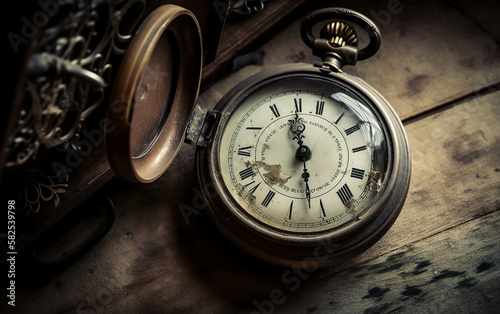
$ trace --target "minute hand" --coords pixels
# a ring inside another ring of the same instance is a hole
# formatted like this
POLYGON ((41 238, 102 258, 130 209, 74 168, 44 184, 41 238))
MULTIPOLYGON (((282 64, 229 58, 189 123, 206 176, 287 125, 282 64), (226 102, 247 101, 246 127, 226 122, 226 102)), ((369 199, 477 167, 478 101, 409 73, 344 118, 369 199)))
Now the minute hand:
POLYGON ((310 199, 311 201, 310 188, 309 190, 308 180, 309 176, 310 176, 307 170, 306 165, 305 158, 304 161, 304 167, 302 177, 303 178, 306 185, 306 200, 307 198, 309 208, 311 208, 310 199))

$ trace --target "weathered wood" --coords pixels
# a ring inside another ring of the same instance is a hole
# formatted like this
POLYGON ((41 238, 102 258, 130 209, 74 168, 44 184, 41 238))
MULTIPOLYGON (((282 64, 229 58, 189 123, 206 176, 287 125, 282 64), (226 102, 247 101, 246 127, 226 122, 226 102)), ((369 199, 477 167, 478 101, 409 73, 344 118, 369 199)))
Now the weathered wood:
MULTIPOLYGON (((153 311, 198 311, 201 304, 209 312, 250 307, 254 300, 266 300, 274 289, 287 291, 299 284, 294 273, 259 262, 240 252, 221 237, 203 214, 183 215, 180 209, 190 207, 195 212, 199 199, 196 190, 188 195, 180 195, 179 191, 189 190, 192 176, 191 147, 180 153, 189 160, 176 161, 174 171, 150 185, 126 185, 112 195, 119 210, 116 224, 108 236, 77 264, 73 265, 59 277, 53 278, 41 293, 37 289, 22 291, 19 298, 43 300, 44 295, 55 295, 57 302, 43 305, 49 311, 63 308, 71 311, 91 308, 90 301, 98 303, 97 307, 112 309, 120 312, 137 311, 147 308, 153 311), (171 204, 183 204, 176 207, 171 204)), ((497 217, 500 206, 499 194, 500 188, 498 123, 500 100, 498 92, 459 105, 408 125, 407 130, 412 147, 414 175, 408 200, 395 225, 381 241, 358 258, 343 266, 317 271, 315 277, 336 278, 342 269, 360 268, 366 276, 357 278, 353 288, 367 307, 383 306, 376 302, 386 287, 396 285, 394 295, 422 290, 423 281, 407 282, 412 289, 405 290, 406 279, 397 272, 379 283, 373 284, 373 277, 385 268, 379 264, 388 258, 387 269, 399 267, 400 260, 391 264, 395 252, 407 252, 417 263, 426 260, 429 251, 433 251, 432 263, 440 267, 432 268, 433 276, 445 275, 444 270, 472 273, 473 268, 482 264, 480 260, 497 265, 499 250, 487 243, 496 243, 498 236, 498 220, 489 228, 485 228, 491 222, 482 217, 497 217), (455 243, 463 225, 481 226, 488 235, 478 233, 479 238, 466 237, 473 243, 482 238, 485 244, 482 255, 476 253, 469 244, 455 243), (440 238, 441 233, 445 239, 456 239, 450 244, 456 247, 453 254, 469 256, 468 267, 458 268, 452 263, 456 256, 446 256, 441 244, 449 242, 440 238), (381 255, 390 256, 379 260, 375 259, 381 255), (456 236, 444 236, 452 231, 456 236)), ((310 306, 331 306, 330 301, 341 302, 330 298, 331 294, 325 294, 321 301, 310 306)), ((407 258, 400 271, 410 272, 412 258, 407 258)), ((473 283, 470 275, 461 275, 454 279, 473 283)), ((310 298, 308 288, 300 290, 305 299, 310 298)), ((428 292, 427 297, 431 300, 442 300, 428 292)), ((461 300, 449 299, 448 307, 461 300)), ((316 289, 320 289, 326 284, 320 280, 316 289)), ((315 279, 306 284, 316 287, 315 279)), ((484 284, 494 280, 484 277, 484 284)), ((342 294, 348 301, 351 294, 342 294)), ((23 306, 30 310, 30 305, 23 302, 23 306)), ((354 281, 349 276, 345 282, 354 281)))
MULTIPOLYGON (((345 66, 345 71, 357 75, 382 93, 392 105, 403 120, 414 117, 461 97, 475 93, 500 82, 500 50, 497 42, 477 26, 475 22, 440 1, 421 1, 415 2, 401 1, 395 14, 391 14, 387 7, 388 2, 384 0, 369 2, 335 1, 334 6, 346 7, 359 11, 375 21, 382 34, 382 45, 380 51, 371 59, 359 62, 356 67, 345 66)), ((297 20, 257 50, 266 52, 261 66, 253 66, 240 74, 235 73, 218 83, 218 87, 208 91, 217 94, 206 101, 207 105, 216 103, 222 93, 243 79, 250 73, 254 73, 267 67, 288 63, 297 62, 311 63, 318 59, 302 41, 299 34, 301 19, 297 20)), ((326 1, 316 6, 321 7, 326 6, 326 1)), ((498 21, 494 25, 500 25, 498 21)))
POLYGON ((471 99, 467 102, 405 126, 409 140, 412 157, 412 176, 408 198, 397 221, 385 237, 352 263, 358 263, 364 259, 371 258, 379 252, 386 252, 398 247, 438 233, 500 208, 500 157, 497 153, 500 149, 500 127, 498 123, 500 116, 500 91, 485 96, 471 99))
MULTIPOLYGON (((500 234, 500 210, 450 229, 431 237, 420 240, 362 264, 350 268, 331 276, 320 278, 315 274, 303 282, 302 286, 293 291, 294 285, 289 285, 287 290, 283 290, 282 304, 274 306, 277 313, 448 313, 494 313, 500 305, 500 244, 497 239, 500 234)), ((270 308, 271 304, 265 300, 258 300, 257 304, 270 308)), ((256 307, 247 309, 244 313, 255 311, 256 307)))
MULTIPOLYGON (((413 164, 412 183, 407 201, 397 222, 376 245, 357 258, 345 264, 309 273, 275 267, 256 260, 241 252, 222 237, 203 213, 195 184, 194 147, 185 145, 165 175, 156 182, 146 185, 115 183, 110 193, 117 207, 116 224, 105 238, 81 259, 40 286, 17 288, 17 310, 25 312, 94 313, 181 312, 222 313, 252 312, 258 310, 256 305, 271 306, 265 302, 273 296, 279 305, 273 305, 278 312, 403 313, 467 312, 492 313, 499 308, 500 248, 498 242, 500 229, 500 91, 495 91, 500 73, 498 69, 497 43, 468 17, 441 2, 400 2, 405 10, 393 15, 390 24, 383 28, 383 48, 376 57, 348 70, 361 76, 385 95, 407 122, 405 127, 410 141, 413 164), (475 46, 459 38, 474 38, 475 46)), ((241 69, 215 84, 201 95, 200 103, 209 108, 236 82, 266 66, 296 61, 309 62, 305 47, 282 39, 297 34, 292 25, 262 47, 266 52, 263 66, 252 66, 241 69)), ((387 9, 387 1, 356 3, 337 1, 333 5, 351 7, 367 14, 387 9)), ((23 269, 20 265, 17 272, 22 275, 23 269)))
POLYGON ((500 24, 498 21, 498 15, 500 12, 500 3, 495 0, 484 0, 482 1, 449 1, 454 7, 458 9, 461 13, 470 18, 486 33, 490 35, 495 38, 497 42, 500 42, 500 24))

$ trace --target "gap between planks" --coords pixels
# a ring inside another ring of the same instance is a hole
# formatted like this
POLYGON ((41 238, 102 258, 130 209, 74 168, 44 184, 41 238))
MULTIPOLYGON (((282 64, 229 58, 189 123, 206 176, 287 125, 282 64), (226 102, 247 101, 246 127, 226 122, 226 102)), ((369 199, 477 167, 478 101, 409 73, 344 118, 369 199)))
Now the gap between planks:
POLYGON ((446 313, 465 312, 486 312, 498 308, 499 294, 497 277, 499 257, 491 248, 491 246, 499 247, 494 237, 484 237, 493 231, 498 233, 500 211, 491 212, 483 221, 472 221, 439 236, 418 241, 412 246, 405 246, 373 259, 365 264, 342 271, 337 278, 318 278, 317 284, 308 286, 307 293, 300 292, 281 308, 277 308, 279 312, 285 312, 291 308, 298 312, 300 308, 314 309, 320 312, 333 311, 342 313, 361 312, 364 308, 366 313, 416 313, 433 313, 442 312, 446 313), (475 245, 469 255, 461 253, 471 245, 475 245), (487 230, 480 226, 484 222, 493 227, 487 230), (350 284, 354 279, 357 284, 350 284), (315 298, 307 297, 314 294, 315 298))
POLYGON ((428 117, 442 112, 453 108, 457 106, 473 100, 496 92, 500 90, 500 82, 486 87, 484 87, 457 98, 443 103, 427 110, 421 111, 414 115, 408 117, 401 120, 404 126, 419 121, 428 117))
POLYGON ((406 248, 410 248, 417 244, 421 243, 441 234, 448 232, 457 228, 468 224, 476 220, 485 218, 492 217, 499 212, 500 208, 493 210, 493 211, 476 216, 468 220, 461 222, 449 227, 413 241, 387 251, 380 255, 371 257, 364 260, 359 263, 338 265, 341 266, 337 268, 336 267, 331 271, 326 271, 323 273, 317 275, 318 279, 326 278, 344 271, 357 268, 361 265, 367 265, 378 259, 391 255, 398 251, 404 250, 406 248), (346 267, 341 267, 342 266, 348 266, 346 267))
MULTIPOLYGON (((345 269, 349 269, 358 265, 369 263, 380 256, 384 256, 402 248, 408 247, 414 244, 433 237, 440 234, 454 229, 467 223, 480 219, 484 219, 489 214, 498 212, 500 208, 498 202, 490 203, 490 210, 487 212, 482 212, 477 207, 473 215, 465 216, 463 220, 458 219, 451 225, 440 227, 430 231, 419 238, 415 238, 411 239, 407 242, 397 246, 389 247, 386 250, 380 251, 384 253, 379 255, 375 254, 369 254, 358 260, 354 260, 341 265, 335 266, 326 271, 322 276, 329 276, 345 269)), ((468 97, 449 103, 446 108, 442 107, 438 110, 434 110, 432 114, 427 114, 426 117, 438 114, 447 109, 452 109, 458 105, 467 106, 474 106, 473 100, 481 98, 484 106, 495 98, 494 92, 489 92, 484 89, 481 95, 475 94, 478 97, 468 97)), ((472 126, 470 123, 466 127, 464 134, 472 130, 472 126)), ((484 160, 495 161, 483 155, 484 160)), ((414 192, 417 192, 418 186, 413 186, 414 192)), ((415 119, 406 123, 416 122, 416 119, 415 119)), ((408 202, 405 206, 412 206, 408 202)), ((411 198, 411 190, 408 197, 411 198)), ((489 106, 494 106, 491 102, 489 106)), ((417 120, 423 120, 423 116, 421 118, 417 120)), ((417 146, 417 150, 422 148, 417 146)), ((489 134, 494 135, 493 131, 489 134)), ((414 133, 415 130, 409 130, 414 133)), ((445 117, 445 115, 441 115, 441 117, 445 117)), ((397 219, 401 221, 401 217, 397 219)), ((492 143, 491 145, 496 145, 492 143)))

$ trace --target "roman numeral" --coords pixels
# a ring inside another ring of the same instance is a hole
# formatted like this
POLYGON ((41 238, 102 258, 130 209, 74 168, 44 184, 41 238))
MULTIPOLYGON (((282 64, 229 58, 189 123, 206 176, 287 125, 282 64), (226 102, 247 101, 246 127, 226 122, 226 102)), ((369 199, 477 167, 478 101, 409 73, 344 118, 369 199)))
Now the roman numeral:
POLYGON ((254 173, 252 167, 249 167, 244 170, 240 171, 239 174, 242 181, 254 175, 254 173))
POLYGON ((324 103, 326 102, 323 101, 317 101, 316 108, 316 114, 321 115, 323 114, 324 107, 324 103))
POLYGON ((365 146, 361 146, 356 148, 353 148, 352 151, 354 153, 359 152, 365 150, 366 150, 367 146, 366 148, 366 144, 365 146))
MULTIPOLYGON (((254 193, 259 186, 260 186, 261 182, 259 182, 259 183, 249 190, 250 194, 254 194, 254 193)), ((243 186, 247 187, 255 183, 255 181, 253 181, 249 183, 243 186)))
POLYGON ((363 179, 365 172, 365 170, 354 168, 353 168, 351 173, 351 177, 354 178, 359 179, 363 179))
POLYGON ((320 217, 326 217, 326 215, 324 207, 321 198, 320 201, 320 207, 321 211, 320 213, 320 217))
POLYGON ((302 112, 302 99, 300 98, 299 97, 298 102, 296 98, 294 98, 295 108, 295 112, 302 112))
POLYGON ((269 107, 271 110, 273 114, 276 118, 280 117, 280 114, 275 104, 271 105, 273 106, 269 106, 269 107))
POLYGON ((338 124, 341 119, 344 115, 346 113, 343 112, 335 122, 335 124, 338 124))
POLYGON ((341 200, 344 205, 354 196, 348 187, 347 184, 344 184, 337 192, 337 194, 341 200))
POLYGON ((263 128, 261 127, 247 127, 246 130, 260 130, 263 128))
POLYGON ((261 204, 265 207, 267 207, 271 201, 275 194, 275 192, 271 191, 270 190, 261 204))
POLYGON ((251 150, 252 146, 248 146, 246 147, 242 147, 238 148, 238 155, 249 157, 250 157, 251 154, 251 150))
POLYGON ((345 129, 346 135, 349 135, 356 131, 360 129, 360 126, 356 124, 356 125, 346 130, 345 129))

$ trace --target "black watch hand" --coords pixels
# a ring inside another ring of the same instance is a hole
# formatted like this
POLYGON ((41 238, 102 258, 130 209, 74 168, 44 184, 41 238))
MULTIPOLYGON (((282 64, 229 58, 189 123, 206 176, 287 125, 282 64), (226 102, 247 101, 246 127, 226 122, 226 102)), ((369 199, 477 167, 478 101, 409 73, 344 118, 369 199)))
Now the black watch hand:
POLYGON ((305 157, 304 159, 304 167, 302 177, 303 178, 305 183, 306 183, 306 200, 307 198, 309 208, 311 208, 310 201, 311 198, 310 193, 309 185, 308 184, 308 180, 310 175, 307 170, 306 166, 305 157))
POLYGON ((290 130, 294 135, 293 140, 297 139, 297 142, 299 146, 296 152, 296 156, 295 157, 299 160, 303 162, 304 166, 302 177, 306 185, 306 200, 307 198, 309 208, 311 208, 310 203, 311 198, 310 189, 308 183, 310 175, 306 167, 306 161, 311 158, 311 151, 309 147, 303 144, 302 138, 306 137, 302 134, 305 129, 305 125, 302 117, 300 119, 296 110, 294 120, 289 120, 290 124, 290 130))
POLYGON ((296 139, 298 140, 298 144, 299 146, 303 144, 302 140, 305 136, 301 134, 303 133, 305 129, 305 125, 302 117, 300 119, 297 112, 295 112, 295 116, 293 120, 289 120, 290 124, 290 130, 294 135, 292 139, 294 140, 296 139))

